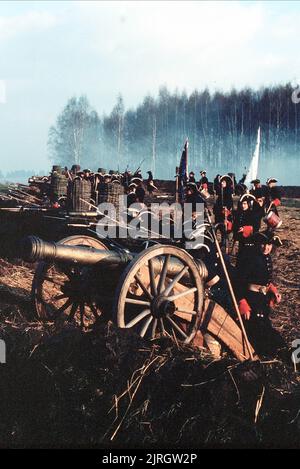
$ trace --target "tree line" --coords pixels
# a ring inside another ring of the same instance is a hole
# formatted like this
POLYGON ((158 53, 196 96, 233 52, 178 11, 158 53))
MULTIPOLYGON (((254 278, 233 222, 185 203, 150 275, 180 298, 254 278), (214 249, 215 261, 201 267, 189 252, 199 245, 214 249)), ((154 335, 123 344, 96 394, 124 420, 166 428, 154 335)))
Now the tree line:
POLYGON ((300 137, 300 105, 292 101, 293 86, 289 83, 255 90, 248 88, 226 92, 216 91, 212 93, 207 89, 200 91, 196 90, 189 94, 176 91, 172 93, 165 87, 161 87, 157 96, 146 96, 136 108, 125 109, 123 97, 119 95, 115 105, 109 114, 100 116, 90 104, 85 96, 71 98, 59 115, 55 124, 50 128, 48 144, 50 158, 55 163, 69 166, 77 164, 95 169, 101 167, 123 171, 127 168, 134 170, 142 163, 142 169, 146 170, 151 169, 156 178, 173 179, 185 139, 189 137, 189 168, 198 171, 203 168, 215 174, 230 171, 241 173, 248 167, 255 147, 257 130, 260 125, 262 131, 261 150, 261 163, 270 173, 275 169, 286 170, 286 160, 296 161, 299 151, 300 137))

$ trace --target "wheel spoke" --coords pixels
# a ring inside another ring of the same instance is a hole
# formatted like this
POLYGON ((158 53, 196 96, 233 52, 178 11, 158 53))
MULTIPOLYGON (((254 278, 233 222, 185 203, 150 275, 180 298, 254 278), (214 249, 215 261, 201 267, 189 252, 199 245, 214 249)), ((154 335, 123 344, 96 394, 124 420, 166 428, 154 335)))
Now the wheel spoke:
POLYGON ((151 338, 154 339, 155 337, 156 330, 158 321, 155 317, 152 327, 152 329, 151 338))
POLYGON ((148 308, 147 310, 145 310, 140 313, 125 326, 126 328, 130 328, 137 324, 139 322, 144 318, 150 314, 151 314, 151 312, 148 308))
POLYGON ((155 282, 155 277, 154 270, 153 266, 152 259, 149 259, 148 264, 150 280, 151 290, 152 293, 155 297, 157 294, 157 290, 155 282))
POLYGON ((151 322, 153 318, 151 315, 147 320, 142 329, 139 336, 144 337, 151 322))
POLYGON ((99 315, 96 307, 91 303, 88 304, 88 305, 90 308, 96 320, 97 319, 99 318, 99 315))
POLYGON ((139 300, 130 298, 126 298, 125 303, 140 305, 146 306, 150 306, 150 302, 148 301, 139 300))
POLYGON ((150 293, 142 282, 140 277, 137 273, 134 277, 140 287, 143 291, 146 296, 151 300, 153 299, 153 297, 151 293, 150 293))
POLYGON ((174 287, 177 284, 187 271, 189 267, 188 266, 184 266, 181 270, 174 278, 165 290, 164 289, 163 295, 167 296, 174 287))
POLYGON ((166 331, 164 325, 163 319, 161 317, 160 319, 160 325, 163 335, 166 335, 166 331))
POLYGON ((195 287, 188 289, 184 291, 173 295, 169 297, 168 298, 169 301, 174 301, 180 298, 188 295, 193 293, 197 291, 197 288, 195 287))
POLYGON ((172 325, 182 336, 183 337, 186 339, 188 337, 186 333, 181 329, 171 317, 167 315, 166 317, 167 319, 172 325))
POLYGON ((85 312, 84 303, 80 303, 80 317, 81 327, 85 326, 84 325, 84 316, 85 312))
POLYGON ((161 272, 157 289, 159 294, 160 293, 164 287, 165 282, 166 278, 167 270, 170 257, 170 254, 167 254, 164 261, 163 267, 161 272))
POLYGON ((55 313, 56 317, 57 316, 65 311, 72 303, 72 301, 70 297, 55 313))
POLYGON ((73 320, 76 312, 78 308, 78 303, 73 303, 71 309, 70 313, 68 317, 68 320, 69 322, 73 320))

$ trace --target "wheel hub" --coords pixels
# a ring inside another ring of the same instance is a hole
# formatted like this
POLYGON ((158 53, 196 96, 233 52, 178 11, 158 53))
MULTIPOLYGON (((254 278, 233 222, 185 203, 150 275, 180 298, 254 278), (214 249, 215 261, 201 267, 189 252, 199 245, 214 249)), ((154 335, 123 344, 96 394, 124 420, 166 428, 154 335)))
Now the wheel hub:
POLYGON ((162 296, 157 296, 159 297, 154 298, 152 302, 151 308, 153 316, 156 318, 163 318, 167 316, 168 315, 170 316, 174 314, 176 310, 175 304, 166 297, 162 296))
POLYGON ((62 288, 63 293, 65 293, 69 297, 74 299, 80 301, 87 296, 87 294, 91 292, 92 283, 91 278, 90 272, 86 269, 82 269, 82 270, 78 272, 69 279, 62 288))

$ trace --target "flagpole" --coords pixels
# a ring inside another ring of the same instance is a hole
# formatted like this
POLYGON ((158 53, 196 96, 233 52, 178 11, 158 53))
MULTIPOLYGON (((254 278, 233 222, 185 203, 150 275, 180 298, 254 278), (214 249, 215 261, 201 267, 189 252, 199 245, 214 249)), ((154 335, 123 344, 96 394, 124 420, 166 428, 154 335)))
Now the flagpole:
POLYGON ((175 194, 175 199, 176 203, 178 203, 179 197, 179 169, 180 168, 176 167, 176 179, 175 183, 176 181, 175 194))
POLYGON ((188 147, 189 145, 188 138, 186 138, 185 146, 186 156, 186 180, 188 176, 188 147))

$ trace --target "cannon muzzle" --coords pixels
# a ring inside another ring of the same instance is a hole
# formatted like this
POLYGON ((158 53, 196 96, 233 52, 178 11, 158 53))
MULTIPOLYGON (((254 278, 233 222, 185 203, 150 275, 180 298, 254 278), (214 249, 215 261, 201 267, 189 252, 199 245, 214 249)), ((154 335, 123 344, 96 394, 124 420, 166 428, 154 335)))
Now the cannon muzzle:
POLYGON ((81 265, 96 265, 94 264, 108 265, 114 267, 118 267, 126 264, 133 259, 133 255, 125 251, 102 250, 87 246, 80 246, 65 245, 54 242, 43 241, 43 240, 35 236, 28 236, 21 242, 20 257, 27 262, 46 261, 51 261, 73 263, 81 265))

